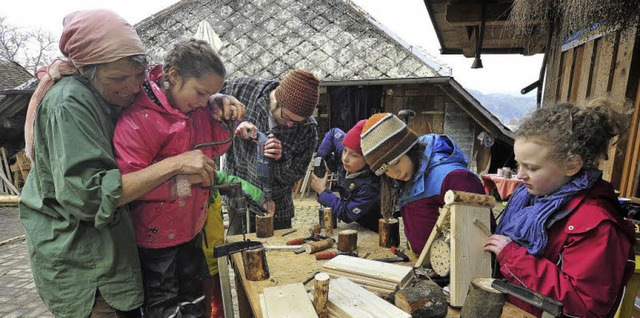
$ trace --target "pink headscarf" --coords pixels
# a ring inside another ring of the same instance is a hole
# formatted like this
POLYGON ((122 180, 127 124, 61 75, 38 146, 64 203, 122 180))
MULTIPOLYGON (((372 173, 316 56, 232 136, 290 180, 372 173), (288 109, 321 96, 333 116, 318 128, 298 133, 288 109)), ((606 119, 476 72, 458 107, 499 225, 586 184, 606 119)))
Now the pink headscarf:
POLYGON ((125 57, 145 54, 144 45, 133 27, 114 12, 102 9, 94 10, 77 11, 66 16, 63 20, 63 32, 59 43, 59 47, 62 53, 68 59, 54 61, 44 73, 38 74, 40 81, 29 103, 25 124, 25 152, 32 161, 33 155, 33 144, 34 140, 33 131, 38 106, 47 92, 59 78, 76 73, 78 68, 88 65, 107 63, 115 61, 125 57))

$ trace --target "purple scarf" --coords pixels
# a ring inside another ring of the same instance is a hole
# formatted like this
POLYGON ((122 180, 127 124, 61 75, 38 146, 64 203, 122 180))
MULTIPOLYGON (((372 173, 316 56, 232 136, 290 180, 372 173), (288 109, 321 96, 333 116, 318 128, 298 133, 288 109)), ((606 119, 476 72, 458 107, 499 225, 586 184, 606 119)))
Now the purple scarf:
POLYGON ((569 215, 558 209, 567 202, 579 191, 591 188, 595 182, 601 179, 602 172, 594 168, 582 170, 567 183, 550 195, 544 196, 531 196, 523 183, 515 190, 505 209, 504 214, 497 228, 496 233, 510 237, 515 242, 527 248, 528 252, 533 255, 542 255, 547 244, 548 238, 546 229, 551 227, 553 223, 569 215))

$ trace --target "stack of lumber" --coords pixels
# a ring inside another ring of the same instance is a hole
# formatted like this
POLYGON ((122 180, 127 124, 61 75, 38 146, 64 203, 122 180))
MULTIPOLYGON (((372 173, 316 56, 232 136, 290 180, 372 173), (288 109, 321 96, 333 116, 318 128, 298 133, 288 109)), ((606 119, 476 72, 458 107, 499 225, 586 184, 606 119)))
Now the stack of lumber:
POLYGON ((332 279, 329 284, 328 311, 330 317, 354 317, 405 318, 409 318, 412 316, 360 286, 346 278, 342 278, 332 279))
POLYGON ((415 279, 415 276, 411 267, 365 259, 344 255, 340 255, 323 264, 323 270, 327 272, 332 278, 345 277, 379 295, 385 295, 389 293, 395 292, 397 288, 402 288, 415 279))
POLYGON ((11 195, 19 195, 20 192, 14 183, 12 173, 8 163, 7 153, 4 147, 0 147, 0 193, 11 195))

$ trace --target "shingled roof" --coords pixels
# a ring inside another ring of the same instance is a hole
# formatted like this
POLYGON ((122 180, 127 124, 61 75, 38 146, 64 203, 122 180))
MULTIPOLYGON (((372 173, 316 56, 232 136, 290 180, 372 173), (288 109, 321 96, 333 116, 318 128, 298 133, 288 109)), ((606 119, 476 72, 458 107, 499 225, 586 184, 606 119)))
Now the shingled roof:
POLYGON ((0 91, 14 88, 19 85, 27 81, 31 78, 33 78, 33 75, 29 73, 26 69, 17 63, 12 61, 0 61, 0 91))
POLYGON ((229 77, 249 76, 270 79, 281 79, 290 69, 299 68, 311 71, 323 81, 370 79, 419 78, 447 75, 450 71, 432 58, 410 46, 378 23, 365 12, 348 0, 183 0, 138 23, 136 29, 143 40, 153 61, 161 62, 175 40, 191 37, 195 32, 200 21, 207 20, 224 43, 219 52, 229 72, 229 77))

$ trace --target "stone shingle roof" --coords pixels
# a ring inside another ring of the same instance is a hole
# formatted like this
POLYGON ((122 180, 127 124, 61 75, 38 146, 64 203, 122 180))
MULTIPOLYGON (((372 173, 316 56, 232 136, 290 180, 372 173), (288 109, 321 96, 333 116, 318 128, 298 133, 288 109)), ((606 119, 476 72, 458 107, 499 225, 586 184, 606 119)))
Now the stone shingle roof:
POLYGON ((438 76, 443 67, 423 54, 418 54, 352 3, 347 0, 184 0, 138 23, 136 29, 145 43, 152 61, 161 62, 175 40, 191 37, 195 32, 200 21, 207 20, 224 43, 220 53, 231 77, 249 76, 270 79, 281 79, 290 69, 299 68, 311 71, 323 81, 333 81, 367 79, 418 78, 438 76))
POLYGON ((2 90, 11 89, 27 81, 33 77, 28 71, 18 64, 14 62, 6 61, 0 61, 0 91, 2 90))

